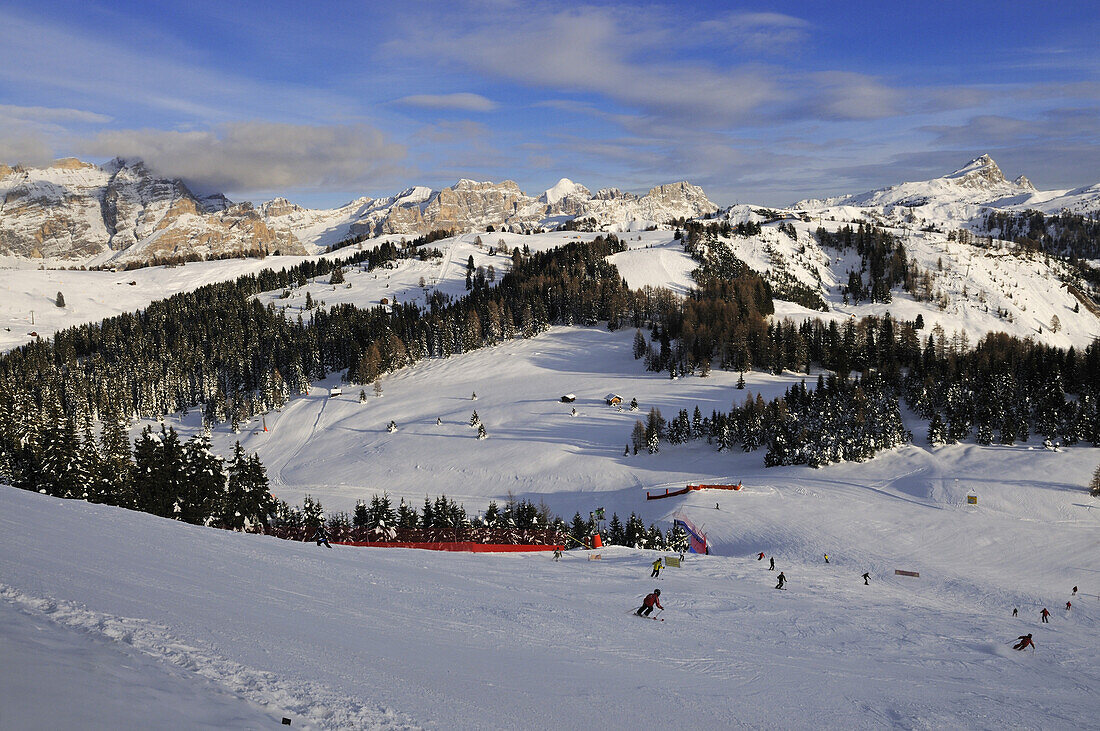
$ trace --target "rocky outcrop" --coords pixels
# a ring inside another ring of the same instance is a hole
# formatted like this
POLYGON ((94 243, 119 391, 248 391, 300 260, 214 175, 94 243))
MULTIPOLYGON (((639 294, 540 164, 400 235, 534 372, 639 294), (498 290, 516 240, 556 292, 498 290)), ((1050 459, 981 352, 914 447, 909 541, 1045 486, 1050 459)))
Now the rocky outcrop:
POLYGON ((157 176, 140 161, 117 159, 100 166, 69 158, 45 168, 0 168, 0 253, 26 257, 39 256, 91 263, 146 261, 168 257, 213 257, 253 252, 303 254, 353 237, 392 234, 416 236, 440 229, 467 232, 496 228, 521 232, 554 227, 576 217, 607 229, 644 222, 648 224, 701 216, 717 210, 700 188, 684 182, 658 186, 641 196, 609 187, 593 195, 587 188, 566 178, 537 197, 526 195, 514 181, 480 182, 465 179, 439 191, 417 186, 385 199, 361 198, 333 210, 310 210, 278 197, 256 208, 249 204, 233 204, 222 195, 196 196, 182 181, 157 176))
POLYGON ((292 234, 274 232, 251 206, 233 205, 221 195, 198 198, 179 180, 157 177, 139 161, 113 160, 102 167, 67 157, 45 168, 0 167, 0 254, 30 257, 37 256, 94 263, 144 261, 165 256, 210 257, 279 249, 285 253, 306 253, 305 249, 292 234))

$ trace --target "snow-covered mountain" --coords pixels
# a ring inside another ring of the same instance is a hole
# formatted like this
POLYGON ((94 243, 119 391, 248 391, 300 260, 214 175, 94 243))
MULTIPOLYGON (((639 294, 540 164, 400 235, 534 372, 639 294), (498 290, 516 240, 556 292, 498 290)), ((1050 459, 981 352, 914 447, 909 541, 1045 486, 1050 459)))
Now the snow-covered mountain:
POLYGON ((1016 211, 1033 209, 1048 213, 1057 213, 1064 209, 1076 213, 1100 211, 1100 184, 1069 190, 1039 191, 1024 174, 1010 181, 991 157, 986 154, 972 160, 954 172, 930 180, 904 183, 870 191, 822 199, 809 199, 797 202, 790 208, 824 216, 851 214, 852 209, 872 209, 884 215, 908 219, 919 218, 929 222, 961 227, 978 218, 988 209, 1016 211))
POLYGON ((482 231, 489 227, 520 232, 555 227, 573 218, 585 218, 591 225, 611 230, 631 230, 684 217, 698 217, 718 210, 701 189, 686 182, 657 186, 643 196, 608 188, 593 196, 586 187, 565 179, 538 197, 525 194, 514 181, 480 182, 464 179, 441 191, 417 185, 388 198, 359 198, 337 209, 309 210, 280 197, 256 207, 249 203, 232 203, 221 195, 198 197, 180 180, 157 177, 139 161, 114 160, 101 166, 69 158, 42 168, 0 166, 0 255, 67 260, 87 264, 115 263, 195 256, 209 258, 250 252, 306 254, 352 237, 375 237, 388 234, 421 235, 440 228, 459 232, 482 231))
POLYGON ((680 218, 694 218, 715 212, 717 208, 699 187, 683 182, 654 187, 644 195, 625 193, 616 189, 604 189, 593 195, 586 187, 564 178, 537 198, 524 193, 514 181, 482 182, 462 179, 453 186, 439 190, 416 186, 390 197, 378 199, 362 198, 334 210, 304 210, 280 198, 261 206, 266 222, 277 230, 290 232, 306 245, 324 247, 354 236, 374 237, 390 234, 422 235, 434 230, 445 229, 459 233, 481 231, 490 226, 503 231, 521 232, 553 228, 572 219, 585 219, 592 227, 618 231, 638 229, 680 218))
POLYGON ((181 181, 154 176, 141 162, 116 159, 100 167, 68 157, 45 168, 0 166, 0 254, 22 257, 69 259, 91 264, 112 260, 120 262, 193 255, 209 258, 255 251, 303 254, 307 251, 289 232, 272 230, 250 203, 232 204, 222 196, 198 197, 181 181))

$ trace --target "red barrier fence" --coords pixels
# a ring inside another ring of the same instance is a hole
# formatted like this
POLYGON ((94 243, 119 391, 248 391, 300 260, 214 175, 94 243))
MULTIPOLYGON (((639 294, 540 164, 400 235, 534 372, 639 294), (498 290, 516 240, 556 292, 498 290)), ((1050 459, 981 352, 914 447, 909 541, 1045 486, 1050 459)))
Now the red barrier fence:
POLYGON ((733 490, 737 491, 743 489, 740 482, 735 485, 722 485, 712 484, 688 485, 680 490, 670 491, 667 487, 663 494, 652 495, 647 489, 647 500, 659 499, 686 494, 691 491, 708 490, 733 490))
POLYGON ((469 542, 422 542, 410 543, 388 542, 370 542, 356 541, 344 542, 332 541, 340 545, 364 547, 406 548, 443 551, 464 552, 523 552, 564 550, 564 545, 534 545, 512 544, 488 544, 469 542))

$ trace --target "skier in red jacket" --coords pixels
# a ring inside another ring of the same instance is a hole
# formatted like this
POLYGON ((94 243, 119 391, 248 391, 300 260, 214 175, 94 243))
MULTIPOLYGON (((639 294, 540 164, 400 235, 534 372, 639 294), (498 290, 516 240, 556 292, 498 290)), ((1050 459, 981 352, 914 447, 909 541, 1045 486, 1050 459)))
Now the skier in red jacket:
POLYGON ((1044 607, 1041 612, 1041 620, 1044 624, 1049 622, 1048 617, 1050 616, 1050 612, 1044 607))
POLYGON ((1018 650, 1024 650, 1029 646, 1034 649, 1035 646, 1032 640, 1032 636, 1029 632, 1029 634, 1018 637, 1019 642, 1013 646, 1013 649, 1018 650))
POLYGON ((660 604, 659 597, 661 593, 660 589, 655 589, 654 592, 645 597, 642 606, 635 612, 639 616, 648 616, 653 610, 654 605, 663 611, 663 606, 660 604))

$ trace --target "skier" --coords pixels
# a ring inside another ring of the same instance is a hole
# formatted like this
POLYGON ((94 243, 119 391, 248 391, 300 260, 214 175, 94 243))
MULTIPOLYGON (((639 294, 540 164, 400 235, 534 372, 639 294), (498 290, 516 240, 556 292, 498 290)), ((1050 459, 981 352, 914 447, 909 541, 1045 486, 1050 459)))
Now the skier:
POLYGON ((639 616, 647 616, 652 612, 654 605, 663 611, 663 606, 660 604, 659 597, 661 593, 660 589, 656 589, 644 598, 642 606, 638 608, 635 613, 639 616))
POLYGON ((1022 651, 1023 650, 1030 646, 1034 649, 1035 646, 1032 640, 1032 635, 1031 633, 1018 637, 1019 642, 1013 646, 1013 649, 1022 651))
POLYGON ((785 573, 781 572, 778 575, 778 581, 776 589, 784 589, 784 585, 786 581, 785 573))
POLYGON ((1077 594, 1078 588, 1076 585, 1072 588, 1072 595, 1074 596, 1077 594))
POLYGON ((765 557, 765 553, 764 552, 760 552, 758 555, 758 561, 763 559, 765 557))
POLYGON ((553 554, 553 561, 559 561, 562 556, 562 552, 560 548, 555 548, 553 554))
POLYGON ((1050 615, 1049 611, 1044 607, 1041 612, 1041 621, 1044 623, 1049 623, 1048 618, 1050 615))
POLYGON ((865 585, 869 585, 869 572, 862 574, 862 578, 864 578, 865 584, 865 585))
POLYGON ((774 557, 770 557, 770 564, 769 568, 770 572, 775 570, 775 566, 774 557))
POLYGON ((1066 609, 1066 611, 1072 610, 1071 609, 1072 606, 1070 601, 1067 601, 1065 609, 1066 609))
POLYGON ((716 510, 717 510, 721 509, 719 507, 719 503, 716 502, 716 510))
POLYGON ((1014 607, 1012 614, 1013 617, 1017 617, 1018 615, 1018 608, 1014 607))
POLYGON ((825 554, 824 555, 824 561, 827 565, 829 562, 829 557, 827 553, 825 554))
POLYGON ((442 425, 442 422, 441 417, 437 417, 436 425, 438 426, 442 425))
POLYGON ((331 548, 328 538, 323 526, 320 526, 310 540, 314 540, 317 542, 317 546, 325 545, 326 547, 331 548))

